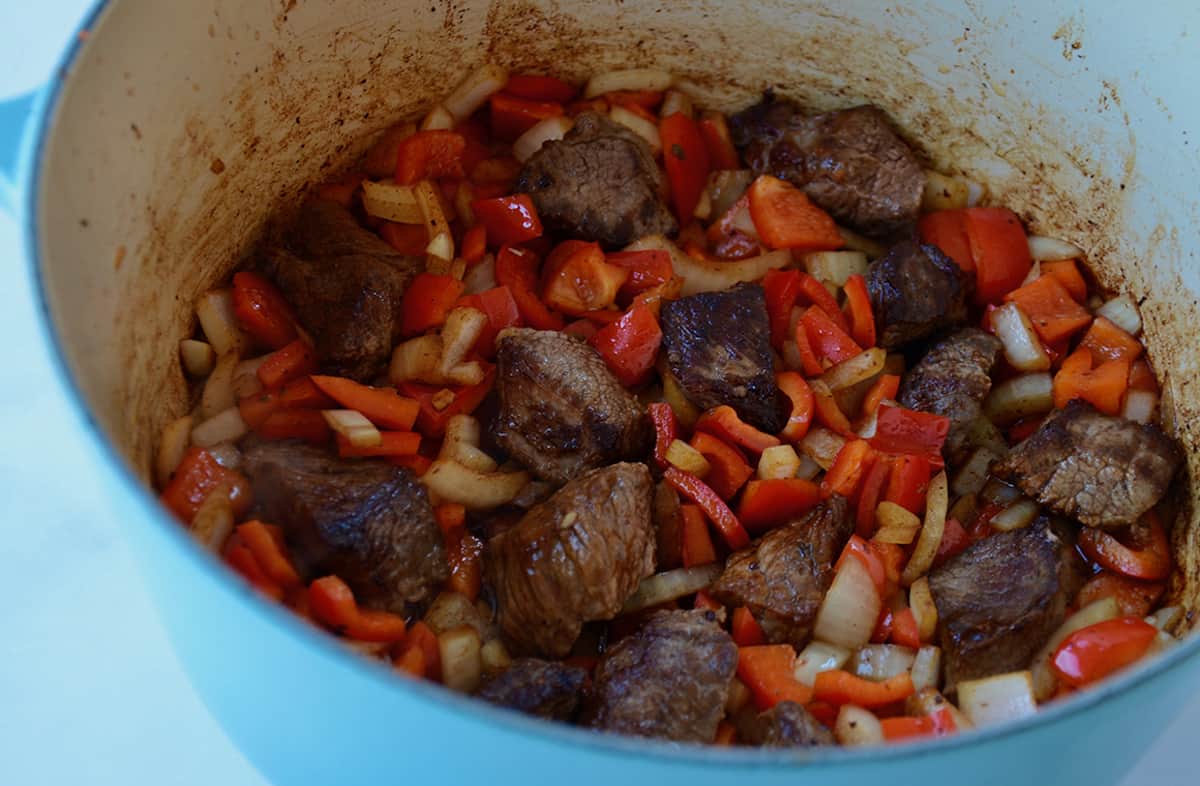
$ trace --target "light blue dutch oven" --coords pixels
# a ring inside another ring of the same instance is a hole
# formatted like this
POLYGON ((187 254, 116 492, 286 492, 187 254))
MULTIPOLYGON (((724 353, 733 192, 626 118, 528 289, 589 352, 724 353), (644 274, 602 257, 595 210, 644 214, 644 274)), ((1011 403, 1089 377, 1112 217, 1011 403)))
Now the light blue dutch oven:
MULTIPOLYGON (((278 784, 441 782, 616 784, 850 783, 1111 783, 1123 775, 1200 684, 1200 639, 1195 635, 1157 660, 1018 723, 966 733, 942 742, 864 751, 789 752, 672 747, 551 725, 484 706, 434 686, 406 681, 353 655, 239 584, 159 509, 146 481, 158 429, 188 407, 175 345, 189 330, 193 302, 251 250, 267 215, 352 158, 374 131, 444 94, 466 70, 488 60, 582 77, 603 67, 656 64, 689 79, 706 104, 733 109, 769 85, 821 107, 870 100, 887 108, 941 169, 960 170, 988 182, 998 199, 1026 215, 1040 233, 1061 236, 1089 250, 1103 281, 1141 296, 1148 340, 1168 393, 1164 403, 1196 469, 1200 310, 1200 226, 1196 196, 1200 175, 1200 9, 1195 4, 1090 2, 1068 14, 1039 3, 916 2, 885 8, 873 2, 626 3, 386 1, 280 2, 115 0, 96 8, 48 86, 34 97, 0 108, 0 127, 26 129, 11 197, 23 222, 26 253, 50 343, 108 486, 181 661, 210 710, 257 768, 278 784)), ((1175 544, 1188 576, 1174 588, 1192 611, 1200 607, 1200 527, 1189 513, 1176 528, 1175 544)))

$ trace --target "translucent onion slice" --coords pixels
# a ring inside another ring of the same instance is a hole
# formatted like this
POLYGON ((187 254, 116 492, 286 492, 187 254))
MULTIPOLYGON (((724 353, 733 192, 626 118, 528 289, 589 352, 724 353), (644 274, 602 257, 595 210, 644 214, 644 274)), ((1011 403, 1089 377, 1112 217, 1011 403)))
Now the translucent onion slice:
POLYGON ((1037 712, 1037 706, 1033 693, 1030 671, 1019 671, 961 683, 957 686, 960 709, 975 726, 986 726, 1027 717, 1037 712))
POLYGON ((490 63, 482 66, 467 76, 442 103, 457 122, 462 122, 482 106, 489 97, 500 90, 508 83, 508 71, 499 65, 490 63))
POLYGON ((670 73, 659 69, 640 68, 609 71, 595 75, 587 82, 584 92, 584 97, 590 99, 607 93, 619 91, 663 91, 671 87, 674 80, 670 73))
POLYGON ((627 614, 676 600, 680 598, 700 591, 712 584, 724 569, 718 562, 706 565, 689 568, 680 568, 656 574, 642 580, 636 590, 624 603, 620 614, 627 614))
POLYGON ((948 485, 946 475, 942 470, 930 482, 927 494, 925 519, 914 551, 902 574, 902 581, 908 587, 926 573, 932 565, 944 533, 946 513, 948 508, 948 485))
POLYGON ((513 153, 517 160, 523 163, 539 151, 546 142, 560 140, 571 130, 573 123, 571 119, 564 116, 558 116, 545 119, 540 121, 517 138, 513 145, 513 153))

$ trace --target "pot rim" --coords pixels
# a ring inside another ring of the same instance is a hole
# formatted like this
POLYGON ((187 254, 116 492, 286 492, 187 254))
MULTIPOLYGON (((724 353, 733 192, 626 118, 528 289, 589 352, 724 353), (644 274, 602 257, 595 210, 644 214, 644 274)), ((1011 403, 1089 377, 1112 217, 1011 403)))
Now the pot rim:
POLYGON ((47 138, 52 130, 63 89, 85 44, 96 43, 89 34, 114 0, 94 0, 57 62, 49 80, 38 92, 18 155, 16 214, 39 322, 52 365, 70 407, 84 427, 84 436, 104 461, 104 467, 150 526, 164 527, 178 554, 216 585, 214 589, 232 594, 262 623, 282 628, 300 646, 315 647, 326 655, 353 661, 353 668, 374 682, 378 689, 400 694, 406 699, 452 706, 485 729, 500 724, 545 742, 579 746, 604 756, 625 756, 728 768, 783 769, 793 767, 813 768, 847 764, 878 764, 974 747, 1028 733, 1084 713, 1102 703, 1178 670, 1189 660, 1200 657, 1200 633, 1192 633, 1170 649, 1094 687, 1059 700, 1030 717, 934 739, 856 749, 837 746, 804 749, 724 748, 709 745, 664 743, 645 738, 601 733, 560 722, 549 722, 490 704, 428 682, 398 678, 393 672, 349 652, 278 604, 268 602, 249 587, 236 586, 232 573, 194 543, 135 474, 105 434, 87 402, 63 351, 61 339, 51 314, 46 283, 42 273, 38 226, 39 192, 47 138))

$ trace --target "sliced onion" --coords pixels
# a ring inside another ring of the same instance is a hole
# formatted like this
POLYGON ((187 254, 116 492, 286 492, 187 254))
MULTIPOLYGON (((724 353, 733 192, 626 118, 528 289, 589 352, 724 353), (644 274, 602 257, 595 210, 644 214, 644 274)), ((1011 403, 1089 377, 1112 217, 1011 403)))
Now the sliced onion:
POLYGON ((1082 257, 1084 253, 1078 247, 1064 240, 1043 236, 1031 235, 1027 238, 1030 255, 1035 262, 1074 259, 1082 257))
POLYGON ((720 170, 712 172, 709 177, 706 190, 711 200, 712 206, 712 215, 724 215, 746 191, 754 178, 753 171, 746 169, 739 170, 720 170))
POLYGON ((423 224, 423 218, 412 187, 395 184, 391 179, 378 182, 363 181, 363 205, 366 212, 372 216, 390 221, 407 224, 423 224))
POLYGON ((920 641, 928 641, 932 639, 936 631, 938 619, 938 612, 930 590, 928 579, 925 575, 911 584, 909 591, 909 606, 912 611, 917 624, 920 641))
POLYGON ((940 683, 941 661, 941 649, 935 646, 922 646, 916 653, 911 671, 911 676, 916 690, 936 689, 940 683))
POLYGON ((770 447, 765 449, 760 456, 756 472, 758 478, 765 480, 794 478, 801 465, 800 458, 792 446, 784 444, 770 447))
POLYGON ((219 442, 205 448, 208 452, 219 465, 227 469, 238 469, 241 467, 244 457, 241 452, 231 440, 226 442, 219 442))
POLYGON ((910 648, 892 644, 867 644, 857 650, 850 662, 850 668, 856 676, 875 682, 880 682, 910 671, 914 663, 916 652, 910 648))
POLYGON ((989 479, 980 493, 980 497, 986 502, 1002 507, 1006 507, 1022 499, 1023 495, 1017 487, 994 477, 989 479))
POLYGON ((791 266, 791 254, 786 250, 778 250, 740 261, 716 262, 696 260, 684 253, 672 242, 661 236, 656 235, 643 238, 628 246, 625 250, 667 250, 671 255, 674 272, 683 279, 681 295, 686 296, 702 292, 721 291, 741 282, 759 280, 770 270, 791 266))
POLYGON ((844 437, 824 427, 817 426, 810 429, 800 443, 801 452, 810 458, 823 470, 828 470, 833 464, 846 441, 844 437))
POLYGON ((449 375, 452 369, 460 364, 478 340, 483 330, 488 325, 488 317, 480 310, 468 307, 458 307, 451 310, 447 316, 441 332, 442 344, 442 352, 439 368, 443 374, 449 375))
POLYGON ((481 639, 477 630, 473 626, 465 625, 444 632, 437 637, 443 684, 450 689, 466 693, 472 693, 478 688, 482 678, 481 639))
POLYGON ((394 349, 389 369, 389 379, 394 385, 406 381, 418 381, 433 384, 441 384, 443 377, 440 370, 443 347, 441 336, 432 334, 415 338, 397 345, 394 349))
POLYGON ((1096 310, 1096 316, 1105 318, 1130 335, 1135 337, 1142 331, 1142 322, 1137 304, 1130 295, 1124 294, 1106 302, 1096 310))
POLYGON ((834 735, 840 744, 851 747, 883 744, 885 740, 880 722, 874 714, 867 710, 847 703, 841 707, 838 713, 834 729, 834 735))
POLYGON ((262 391, 263 386, 257 374, 259 368, 269 355, 263 355, 258 357, 241 361, 235 367, 233 373, 232 386, 235 397, 239 399, 254 395, 262 391))
POLYGON ((1119 617, 1121 613, 1115 598, 1109 596, 1096 601, 1084 607, 1066 619, 1050 637, 1032 661, 1031 670, 1034 695, 1038 701, 1046 701, 1054 695, 1058 682, 1050 664, 1054 652, 1065 638, 1076 631, 1094 624, 1119 617))
POLYGON ((422 482, 442 500, 463 504, 468 510, 481 511, 491 510, 512 501, 529 481, 529 473, 524 471, 482 473, 468 468, 456 461, 438 458, 421 477, 422 482))
POLYGON ((878 528, 872 539, 880 542, 901 545, 907 545, 911 543, 922 526, 922 520, 904 507, 889 501, 883 501, 876 507, 875 516, 878 528))
POLYGON ((190 530, 192 536, 206 548, 214 552, 220 552, 234 527, 235 519, 230 500, 230 488, 227 482, 222 482, 215 487, 202 502, 192 520, 190 530))
MULTIPOLYGON (((944 710, 949 713, 958 731, 963 731, 972 728, 971 722, 933 686, 917 687, 916 692, 905 701, 905 712, 910 715, 922 716, 931 715, 944 710)), ((930 647, 918 652, 918 664, 924 650, 933 650, 936 654, 936 660, 940 663, 941 657, 940 650, 930 647)), ((919 669, 920 665, 914 665, 914 687, 917 681, 915 672, 919 669)), ((933 672, 935 683, 937 678, 937 668, 933 672)))
POLYGON ((850 649, 825 642, 813 640, 798 655, 795 663, 793 675, 797 681, 812 687, 819 672, 843 668, 853 653, 850 649))
POLYGON ((1017 370, 1026 372, 1045 371, 1050 368, 1051 361, 1027 316, 1019 308, 1015 303, 1005 303, 990 314, 990 320, 996 336, 1002 343, 1006 359, 1017 370))
POLYGON ((813 480, 822 470, 821 466, 814 461, 811 457, 805 454, 799 454, 799 465, 795 473, 795 477, 807 480, 813 480))
POLYGON ((212 371, 216 360, 216 353, 208 342, 191 339, 185 339, 180 342, 180 350, 181 362, 186 373, 193 378, 205 377, 212 371))
POLYGON ((675 439, 671 442, 666 451, 665 457, 668 462, 682 471, 690 473, 703 478, 709 472, 711 467, 709 461, 695 448, 679 439, 675 439))
POLYGON ((1143 424, 1153 423, 1155 419, 1160 398, 1154 392, 1142 390, 1128 390, 1122 410, 1122 417, 1143 424))
POLYGON ((489 97, 502 89, 508 82, 508 71, 499 65, 490 63, 482 66, 467 76, 442 103, 457 122, 462 122, 482 106, 489 97))
POLYGON ((680 598, 700 591, 711 585, 722 572, 723 566, 718 563, 713 563, 689 568, 680 568, 656 574, 642 580, 637 589, 624 603, 620 614, 627 614, 676 600, 680 598))
POLYGON ((1037 503, 1029 499, 1022 499, 1010 505, 991 519, 989 523, 993 529, 1003 532, 1012 531, 1029 526, 1038 515, 1039 507, 1037 503))
POLYGON ((938 550, 944 533, 946 513, 948 506, 948 485, 946 475, 943 470, 930 481, 927 493, 925 519, 914 551, 902 573, 902 580, 905 585, 909 586, 928 571, 938 550))
POLYGON ((922 198, 922 212, 928 212, 940 210, 965 208, 977 204, 983 193, 982 185, 965 177, 956 175, 946 175, 929 169, 926 173, 926 183, 922 198))
POLYGON ((230 354, 241 355, 248 346, 248 340, 239 328, 234 311, 231 289, 212 290, 202 296, 196 306, 196 313, 202 329, 208 341, 219 356, 230 354))
POLYGON ((870 640, 883 603, 868 570, 856 559, 845 559, 838 569, 831 586, 820 606, 813 629, 815 638, 854 650, 864 645, 870 640))
POLYGON ((951 491, 954 496, 960 498, 967 495, 979 493, 985 485, 990 467, 997 457, 987 448, 978 448, 971 455, 958 472, 951 484, 951 491))
POLYGON ((688 399, 682 387, 670 370, 664 359, 659 362, 658 367, 663 389, 663 399, 671 408, 678 422, 685 428, 691 428, 699 417, 701 413, 688 399))
POLYGON ((865 252, 854 250, 843 250, 839 251, 824 251, 807 253, 802 258, 806 270, 822 283, 842 287, 852 275, 866 275, 869 263, 865 252))
POLYGON ((453 129, 456 123, 454 116, 442 105, 436 105, 424 118, 420 126, 421 130, 449 130, 453 129))
POLYGON ((1161 631, 1171 633, 1183 618, 1185 613, 1183 607, 1178 605, 1163 607, 1145 618, 1147 622, 1155 626, 1161 631))
POLYGON ((213 370, 206 380, 201 396, 199 411, 200 417, 205 420, 211 418, 233 406, 237 403, 233 386, 233 376, 239 361, 237 355, 232 352, 221 356, 213 370))
POLYGON ((440 190, 431 181, 423 180, 413 185, 412 190, 421 214, 421 222, 425 224, 428 238, 433 239, 439 234, 447 231, 449 224, 445 211, 440 190))
POLYGON ((854 386, 878 375, 883 371, 887 355, 886 351, 879 347, 872 347, 844 361, 833 366, 819 378, 826 383, 832 392, 840 391, 854 386))
POLYGON ((660 110, 660 117, 666 118, 674 114, 683 114, 688 117, 694 117, 694 106, 691 97, 680 89, 670 89, 665 92, 660 110))
POLYGON ((484 643, 481 648, 480 656, 483 673, 490 675, 498 674, 511 666, 513 658, 501 639, 495 638, 484 643))
POLYGON ((609 71, 595 75, 587 82, 583 96, 588 99, 608 93, 620 91, 663 91, 671 87, 674 80, 671 74, 660 69, 641 68, 609 71))
POLYGON ((468 295, 481 293, 497 286, 495 275, 495 260, 493 254, 487 254, 482 260, 469 269, 463 279, 464 287, 464 294, 468 295))
POLYGON ((515 158, 523 163, 537 153, 546 142, 560 140, 570 131, 573 125, 572 119, 564 116, 557 116, 543 119, 519 136, 513 144, 513 153, 515 158))
POLYGON ((237 406, 232 406, 196 426, 191 433, 191 443, 204 449, 223 442, 235 442, 243 437, 249 430, 247 425, 244 421, 237 406))
POLYGON ((159 487, 163 487, 167 484, 178 467, 189 445, 193 422, 192 415, 185 415, 170 422, 164 427, 160 437, 159 448, 155 458, 155 478, 159 487))
POLYGON ((440 232, 433 239, 429 241, 425 250, 428 255, 447 262, 453 260, 455 252, 453 239, 448 232, 440 232))
POLYGON ((1053 379, 1050 373, 1043 372, 1020 375, 994 386, 984 404, 984 413, 987 418, 998 425, 1007 425, 1024 418, 1044 414, 1052 410, 1054 405, 1053 388, 1053 379))
POLYGON ((615 105, 610 108, 609 115, 611 120, 631 130, 645 141, 654 155, 658 155, 662 150, 662 142, 657 126, 643 117, 620 105, 615 105))
POLYGON ((1029 671, 1018 671, 977 680, 962 682, 957 686, 960 709, 975 726, 986 726, 1027 717, 1037 712, 1037 707, 1029 671))
POLYGON ((470 415, 461 414, 452 416, 447 422, 443 441, 438 458, 453 460, 471 470, 482 473, 495 472, 498 467, 497 462, 480 448, 481 428, 478 420, 470 415))
POLYGON ((364 415, 356 410, 344 409, 336 410, 323 410, 322 414, 329 427, 347 439, 352 446, 360 448, 376 447, 382 444, 382 436, 374 424, 369 421, 364 415))

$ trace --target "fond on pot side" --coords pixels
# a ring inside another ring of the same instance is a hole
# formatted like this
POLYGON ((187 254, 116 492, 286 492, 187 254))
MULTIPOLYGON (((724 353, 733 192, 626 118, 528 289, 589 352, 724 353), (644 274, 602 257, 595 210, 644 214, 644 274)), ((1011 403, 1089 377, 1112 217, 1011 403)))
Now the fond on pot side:
MULTIPOLYGON (((146 479, 159 429, 190 406, 176 346, 191 330, 194 300, 251 254, 270 217, 298 202, 305 189, 351 163, 375 133, 445 94, 464 73, 487 61, 579 79, 604 68, 656 65, 687 79, 702 103, 728 110, 747 105, 767 86, 818 109, 872 102, 884 107, 939 170, 964 172, 988 183, 997 199, 1025 216, 1034 231, 1068 239, 1087 250, 1102 283, 1140 299, 1151 356, 1163 380, 1167 420, 1186 446, 1197 445, 1200 397, 1194 385, 1200 351, 1191 331, 1200 324, 1197 210, 1192 189, 1200 174, 1187 134, 1200 131, 1196 87, 1174 77, 1197 59, 1185 30, 1200 19, 1197 9, 1139 8, 1124 20, 1102 2, 1074 15, 1012 9, 1002 2, 914 3, 883 9, 866 0, 828 4, 766 0, 748 6, 711 0, 646 3, 473 2, 364 0, 302 4, 198 0, 184 4, 129 0, 102 13, 93 36, 69 70, 41 160, 37 220, 42 269, 51 311, 69 363, 98 422, 138 475, 146 479)), ((1200 532, 1192 484, 1184 484, 1173 545, 1185 569, 1171 590, 1194 613, 1200 605, 1200 532)), ((1188 475, 1195 475, 1200 457, 1189 449, 1188 475)))

